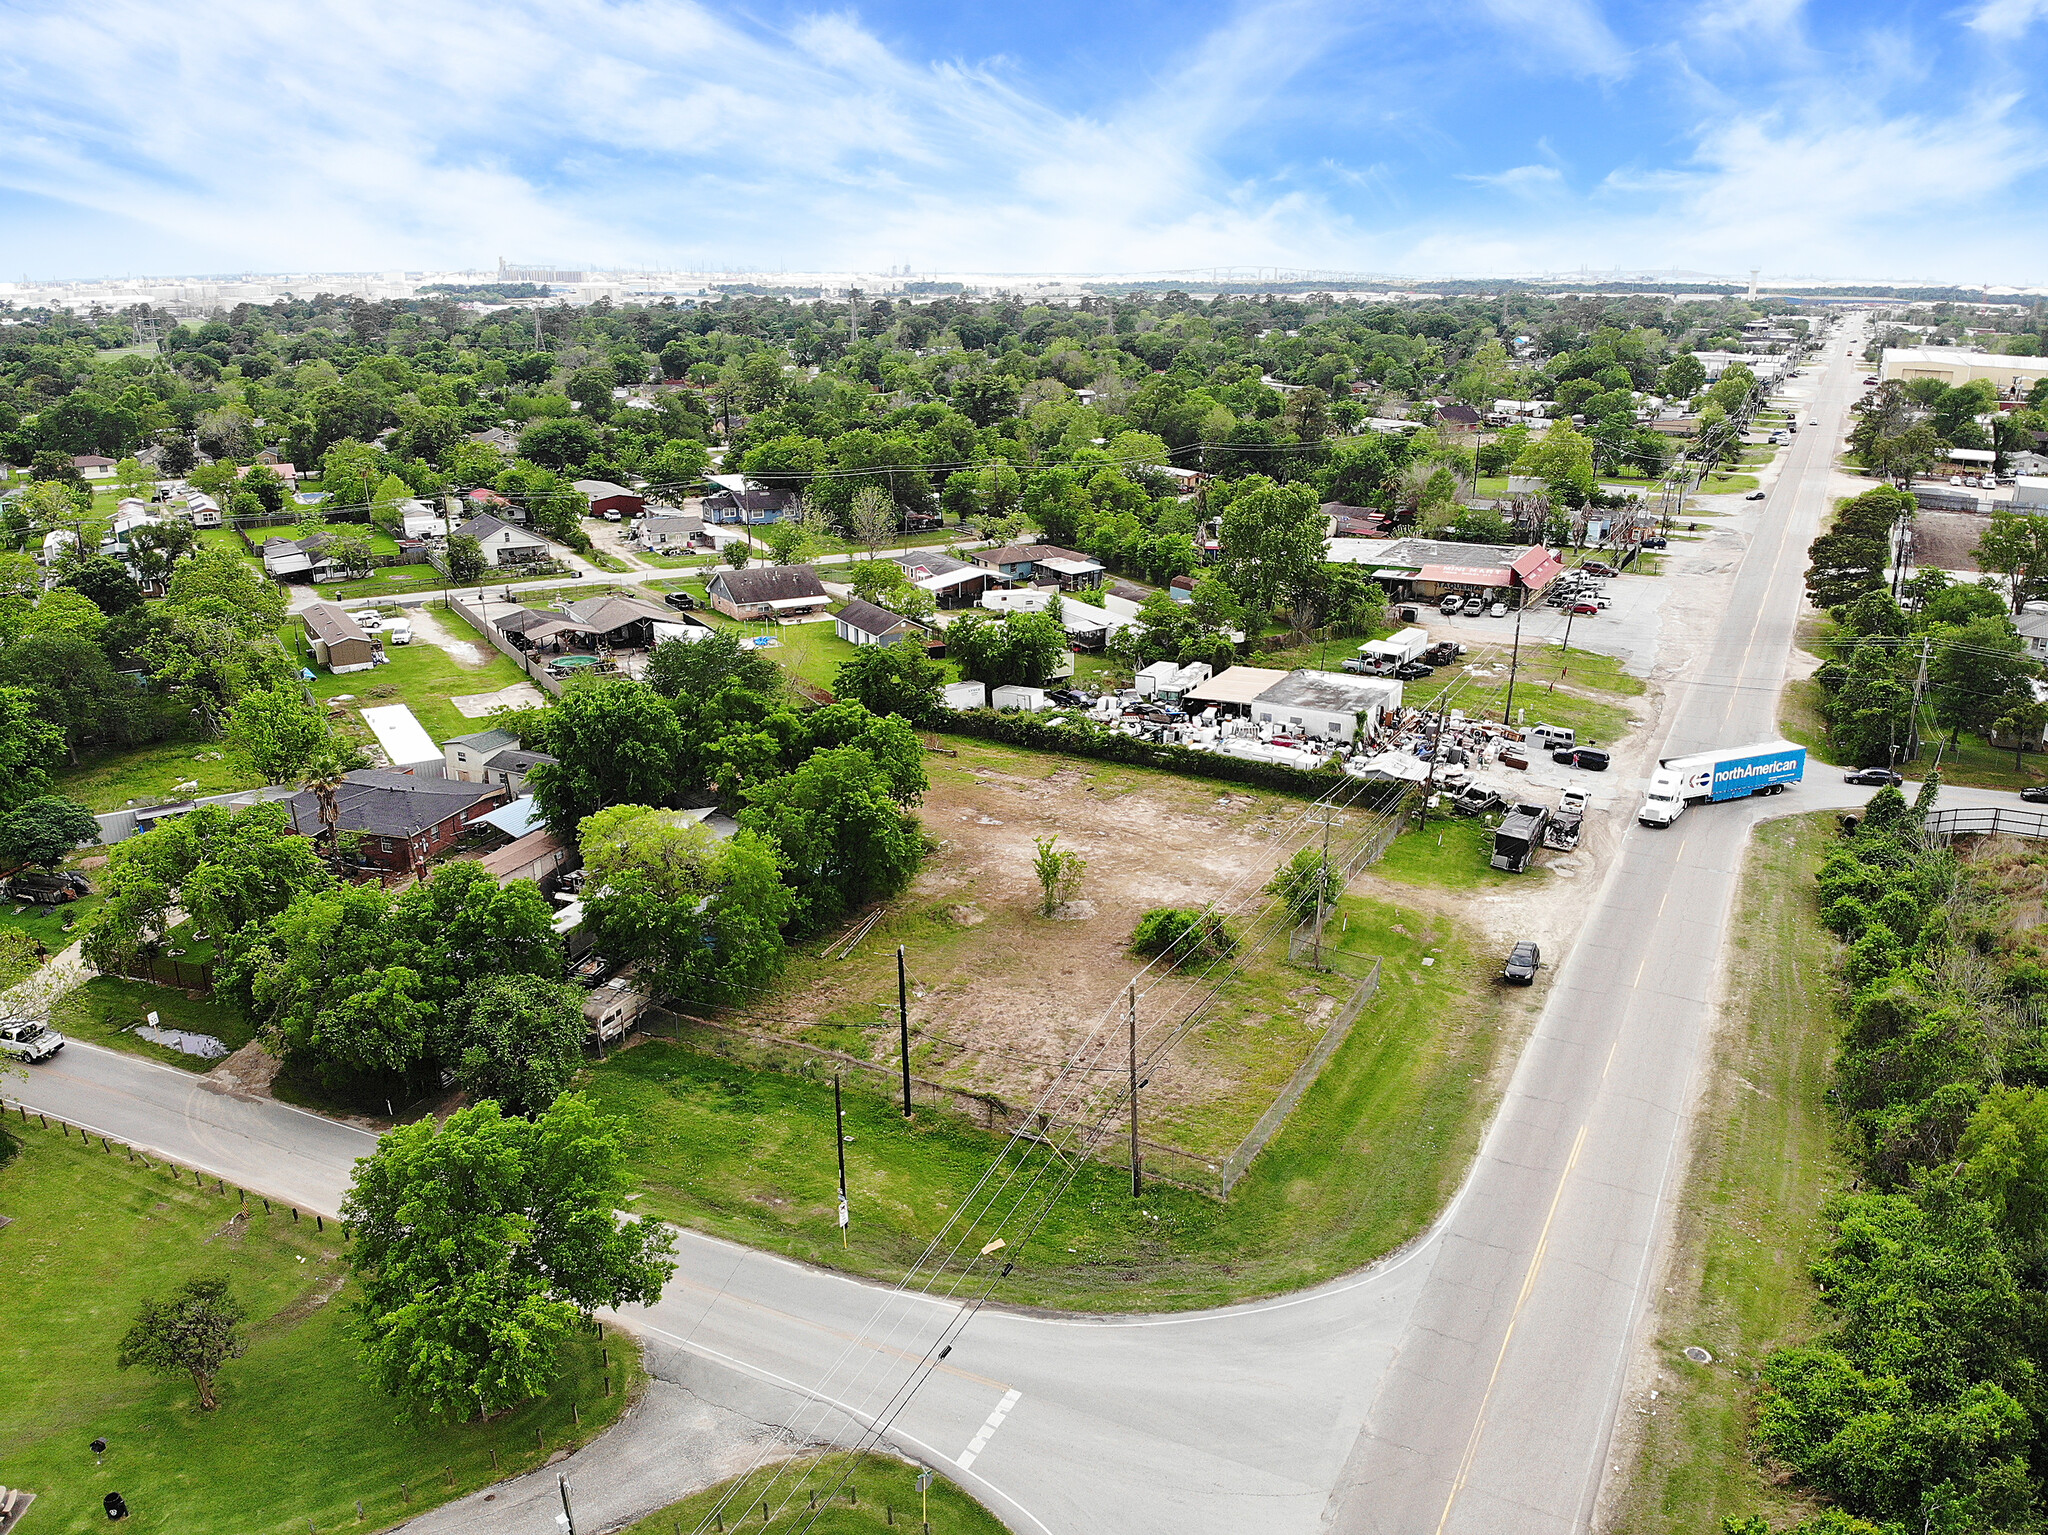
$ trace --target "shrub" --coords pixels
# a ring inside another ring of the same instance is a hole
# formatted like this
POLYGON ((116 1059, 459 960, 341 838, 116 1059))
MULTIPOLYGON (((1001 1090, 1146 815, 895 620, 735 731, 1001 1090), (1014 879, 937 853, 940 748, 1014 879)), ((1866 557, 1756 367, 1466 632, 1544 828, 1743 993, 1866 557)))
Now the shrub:
POLYGON ((1142 956, 1164 958, 1176 966, 1203 965, 1225 958, 1237 949, 1238 941, 1220 915, 1203 909, 1157 908, 1143 914, 1136 928, 1129 947, 1142 956))

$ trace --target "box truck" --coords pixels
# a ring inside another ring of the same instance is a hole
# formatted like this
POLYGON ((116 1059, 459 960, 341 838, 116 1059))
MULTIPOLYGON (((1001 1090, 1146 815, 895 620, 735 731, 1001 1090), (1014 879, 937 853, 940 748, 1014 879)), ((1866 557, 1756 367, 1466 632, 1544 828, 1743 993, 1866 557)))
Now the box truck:
POLYGON ((1788 741, 1776 740, 1705 753, 1661 759, 1649 785, 1637 819, 1646 826, 1668 826, 1680 816, 1688 804, 1719 801, 1759 794, 1776 794, 1803 779, 1807 750, 1788 741))
POLYGON ((1382 639, 1359 646, 1358 656, 1363 665, 1362 669, 1371 673, 1390 674, 1398 667, 1419 658, 1430 645, 1427 629, 1408 626, 1382 639))

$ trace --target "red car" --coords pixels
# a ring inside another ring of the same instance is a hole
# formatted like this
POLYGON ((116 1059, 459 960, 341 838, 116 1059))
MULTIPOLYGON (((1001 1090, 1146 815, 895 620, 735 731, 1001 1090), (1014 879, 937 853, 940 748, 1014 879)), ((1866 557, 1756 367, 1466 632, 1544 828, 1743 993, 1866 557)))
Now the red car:
POLYGON ((1597 616, 1600 610, 1599 605, 1592 601, 1582 600, 1572 604, 1569 610, 1572 615, 1579 616, 1597 616))

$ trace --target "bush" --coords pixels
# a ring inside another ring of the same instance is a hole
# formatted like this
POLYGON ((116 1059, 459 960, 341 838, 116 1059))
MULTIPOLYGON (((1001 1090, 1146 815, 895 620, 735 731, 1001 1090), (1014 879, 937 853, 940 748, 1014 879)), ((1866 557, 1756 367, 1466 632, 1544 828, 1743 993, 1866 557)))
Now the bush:
POLYGON ((1164 958, 1176 966, 1203 965, 1225 958, 1237 949, 1238 941, 1219 914, 1203 910, 1160 908, 1145 912, 1136 927, 1129 947, 1142 956, 1164 958))

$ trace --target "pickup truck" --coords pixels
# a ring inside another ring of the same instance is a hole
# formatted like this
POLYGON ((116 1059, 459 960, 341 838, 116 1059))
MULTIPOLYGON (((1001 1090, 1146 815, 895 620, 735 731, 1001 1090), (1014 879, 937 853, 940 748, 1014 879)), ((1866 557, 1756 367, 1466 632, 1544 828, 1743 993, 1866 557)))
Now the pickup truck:
POLYGON ((66 1044, 65 1037, 39 1021, 16 1018, 0 1019, 0 1054, 32 1063, 51 1057, 66 1044))

